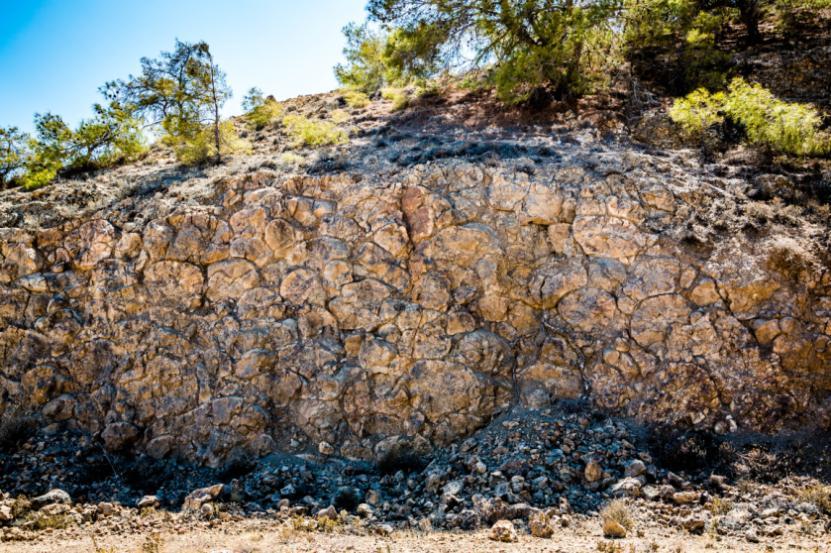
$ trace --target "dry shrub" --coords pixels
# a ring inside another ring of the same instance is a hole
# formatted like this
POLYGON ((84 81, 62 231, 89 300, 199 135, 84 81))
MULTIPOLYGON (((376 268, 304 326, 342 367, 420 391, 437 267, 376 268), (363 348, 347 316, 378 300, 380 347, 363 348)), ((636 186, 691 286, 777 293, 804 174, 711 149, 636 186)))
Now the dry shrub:
POLYGON ((634 527, 634 520, 630 513, 630 505, 624 500, 614 500, 605 506, 600 513, 602 524, 603 532, 606 537, 612 537, 621 538, 634 527))
POLYGON ((804 487, 797 491, 797 496, 800 501, 809 503, 815 506, 822 512, 831 516, 831 485, 823 484, 817 482, 804 487))
POLYGON ((7 408, 0 418, 0 451, 6 451, 12 449, 32 435, 36 428, 36 422, 34 416, 19 404, 13 404, 7 408))

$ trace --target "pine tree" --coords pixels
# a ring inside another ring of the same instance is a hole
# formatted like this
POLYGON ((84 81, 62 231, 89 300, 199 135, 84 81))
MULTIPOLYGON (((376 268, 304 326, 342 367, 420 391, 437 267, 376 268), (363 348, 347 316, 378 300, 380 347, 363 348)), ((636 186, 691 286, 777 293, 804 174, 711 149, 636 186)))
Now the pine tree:
POLYGON ((215 62, 208 44, 204 42, 188 43, 177 40, 173 52, 163 52, 158 59, 143 58, 141 62, 142 70, 139 75, 108 83, 102 89, 106 96, 150 126, 159 126, 176 142, 197 141, 206 128, 210 127, 213 137, 213 158, 216 163, 221 162, 222 140, 220 109, 231 94, 224 73, 215 62))

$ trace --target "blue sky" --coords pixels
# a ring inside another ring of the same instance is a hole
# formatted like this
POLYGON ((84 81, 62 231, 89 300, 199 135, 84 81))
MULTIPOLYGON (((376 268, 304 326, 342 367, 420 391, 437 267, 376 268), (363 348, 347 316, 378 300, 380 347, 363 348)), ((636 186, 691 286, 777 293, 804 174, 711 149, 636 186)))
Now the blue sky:
POLYGON ((137 73, 141 56, 155 57, 162 51, 172 49, 176 38, 186 41, 205 40, 210 44, 216 60, 227 74, 235 95, 226 108, 226 114, 237 114, 242 96, 253 85, 279 99, 337 88, 331 67, 340 61, 344 40, 340 31, 347 22, 364 20, 365 0, 0 0, 0 126, 15 125, 30 132, 34 112, 52 111, 73 124, 90 114, 90 105, 100 99, 97 88, 107 81, 137 73))

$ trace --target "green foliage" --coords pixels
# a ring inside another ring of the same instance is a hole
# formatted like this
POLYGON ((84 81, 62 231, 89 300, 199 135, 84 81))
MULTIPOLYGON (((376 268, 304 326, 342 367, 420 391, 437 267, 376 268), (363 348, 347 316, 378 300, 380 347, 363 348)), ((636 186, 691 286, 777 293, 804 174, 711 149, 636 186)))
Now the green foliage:
POLYGON ((28 136, 15 127, 0 127, 0 190, 4 189, 9 186, 15 183, 26 163, 27 151, 28 136))
POLYGON ((336 125, 340 125, 349 122, 351 118, 348 112, 341 109, 337 109, 332 111, 329 115, 330 120, 336 125))
POLYGON ((769 91, 760 85, 748 83, 740 78, 736 78, 730 84, 726 93, 713 93, 700 89, 683 98, 676 100, 670 111, 670 117, 692 136, 699 136, 708 128, 729 119, 741 127, 746 134, 748 142, 766 147, 773 151, 801 156, 814 156, 831 154, 831 134, 821 130, 822 120, 816 109, 810 105, 786 102, 778 99, 769 91))
POLYGON ((256 130, 260 130, 272 123, 279 120, 283 113, 283 108, 281 104, 276 101, 273 97, 269 96, 268 98, 263 99, 261 103, 254 105, 245 115, 246 121, 256 130))
POLYGON ((23 161, 23 171, 15 180, 26 189, 34 189, 48 184, 60 174, 69 175, 79 172, 104 168, 137 159, 146 149, 139 123, 113 103, 107 107, 97 104, 93 108, 95 113, 92 118, 81 121, 76 130, 72 130, 59 115, 48 113, 35 115, 36 137, 28 140, 23 161))
MULTIPOLYGON (((614 36, 609 26, 609 4, 604 2, 580 8, 568 8, 561 11, 544 12, 539 16, 535 26, 536 38, 531 42, 513 41, 500 46, 493 76, 497 93, 502 100, 511 103, 526 102, 539 88, 548 87, 559 96, 578 96, 605 88, 614 52, 614 36)), ((518 34, 525 24, 518 20, 513 25, 518 34)))
POLYGON ((817 10, 831 10, 831 0, 775 0, 774 11, 776 16, 777 31, 788 37, 798 38, 805 34, 807 30, 816 30, 821 32, 821 19, 817 17, 817 10))
POLYGON ((221 123, 219 110, 230 94, 224 75, 215 63, 206 42, 190 44, 177 41, 174 52, 162 54, 159 60, 142 59, 142 73, 127 80, 107 83, 101 90, 108 100, 108 104, 94 104, 92 117, 84 120, 73 131, 58 114, 35 114, 36 137, 30 138, 14 128, 0 128, 0 186, 19 185, 26 189, 33 189, 48 184, 58 176, 108 167, 136 159, 146 150, 142 129, 144 124, 157 125, 164 131, 163 141, 174 147, 178 157, 185 162, 202 162, 211 157, 218 161, 221 153, 245 151, 249 148, 236 134, 232 124, 221 123))
POLYGON ((730 85, 724 108, 727 115, 744 126, 750 142, 769 146, 774 150, 803 156, 822 155, 831 151, 831 135, 820 130, 822 118, 815 108, 806 104, 784 102, 775 98, 771 92, 757 84, 750 84, 741 79, 735 79, 730 85))
POLYGON ((262 90, 257 87, 251 87, 243 98, 241 106, 242 104, 243 111, 247 113, 252 111, 258 107, 264 104, 266 99, 263 94, 262 90))
POLYGON ((368 95, 356 90, 346 89, 341 92, 348 106, 354 108, 362 108, 367 106, 370 102, 368 95))
POLYGON ((264 97, 262 91, 255 87, 249 90, 242 102, 242 106, 245 111, 245 120, 256 130, 261 130, 271 123, 278 120, 283 115, 283 106, 272 96, 264 97))
POLYGON ((648 80, 662 84, 674 93, 685 94, 700 87, 711 88, 721 88, 727 85, 730 55, 721 43, 726 29, 737 16, 736 10, 721 6, 721 0, 625 0, 623 41, 625 56, 631 61, 636 72, 648 80))
POLYGON ((699 136, 707 129, 724 121, 724 117, 721 111, 724 105, 725 94, 721 92, 712 94, 707 90, 702 88, 694 91, 683 98, 676 99, 669 111, 670 118, 682 127, 689 136, 699 136))
POLYGON ((370 30, 366 25, 358 25, 351 23, 342 29, 348 43, 343 51, 348 64, 338 64, 334 69, 337 80, 345 87, 366 94, 372 94, 381 89, 390 77, 388 73, 389 69, 385 57, 385 49, 386 39, 383 34, 370 30))
MULTIPOLYGON (((178 160, 187 165, 203 164, 216 158, 217 148, 213 127, 201 126, 186 132, 180 130, 176 132, 170 132, 163 137, 163 142, 173 149, 178 160)), ((224 121, 219 124, 220 138, 219 143, 222 152, 226 154, 241 154, 250 153, 251 147, 249 143, 239 137, 231 121, 224 121)))
MULTIPOLYGON (((580 0, 370 0, 367 8, 372 21, 380 23, 384 32, 372 34, 363 27, 351 27, 347 30, 350 46, 345 52, 356 77, 341 79, 348 86, 362 86, 369 92, 385 87, 401 88, 418 80, 430 79, 443 72, 479 70, 489 71, 487 82, 502 100, 510 103, 543 100, 551 96, 570 98, 607 89, 627 59, 637 76, 681 95, 701 87, 724 88, 730 79, 733 29, 744 29, 743 40, 749 47, 761 43, 760 21, 775 2, 804 5, 827 5, 831 0, 580 0)), ((339 75, 353 75, 340 66, 339 75)))
POLYGON ((220 161, 223 150, 220 110, 225 101, 231 96, 231 91, 226 82, 225 75, 215 62, 209 47, 206 42, 186 43, 177 40, 173 52, 163 52, 159 59, 142 58, 141 62, 142 70, 138 76, 131 76, 127 79, 107 83, 102 90, 108 98, 121 105, 130 116, 161 127, 172 143, 182 143, 190 140, 195 141, 192 148, 198 151, 202 146, 199 142, 205 138, 204 130, 210 127, 214 143, 215 161, 220 161))
POLYGON ((393 111, 399 111, 406 108, 409 104, 410 98, 406 90, 398 88, 388 87, 381 90, 381 94, 382 98, 392 102, 392 107, 393 111))
POLYGON ((679 37, 689 30, 695 17, 698 7, 696 0, 625 0, 625 20, 624 41, 628 48, 642 48, 649 49, 673 46, 679 37))
POLYGON ((820 9, 831 9, 831 0, 775 0, 776 8, 793 10, 820 9))
POLYGON ((622 0, 588 0, 581 2, 566 0, 520 0, 513 2, 495 2, 491 0, 371 0, 368 7, 371 16, 394 30, 388 43, 392 45, 387 57, 389 63, 403 73, 427 78, 442 70, 454 68, 471 69, 484 66, 492 68, 494 85, 502 100, 514 103, 527 100, 543 88, 561 96, 574 96, 603 87, 614 61, 616 31, 622 0), (464 59, 467 52, 472 53, 472 62, 464 59))
POLYGON ((108 167, 118 163, 134 160, 146 150, 139 121, 115 105, 105 106, 97 104, 93 106, 95 114, 93 118, 82 121, 69 138, 69 151, 64 167, 74 171, 108 167))
POLYGON ((351 23, 342 30, 348 42, 343 51, 347 64, 338 64, 335 68, 335 74, 340 84, 347 89, 368 95, 372 95, 386 87, 402 87, 412 82, 422 80, 434 73, 438 66, 435 58, 427 51, 424 40, 428 35, 422 32, 409 32, 403 29, 394 29, 388 33, 371 29, 368 25, 358 25, 351 23))
POLYGON ((320 120, 313 120, 301 115, 291 114, 283 117, 283 124, 287 133, 291 138, 294 146, 299 147, 306 146, 315 148, 330 145, 344 144, 348 142, 348 137, 347 132, 328 121, 320 120))
POLYGON ((729 53, 721 51, 718 46, 716 37, 724 23, 723 18, 713 13, 701 12, 693 20, 686 33, 680 62, 684 70, 684 84, 686 89, 702 87, 712 89, 723 88, 727 83, 727 68, 730 61, 729 53))
POLYGON ((33 190, 51 183, 56 178, 62 164, 56 160, 47 158, 38 152, 34 152, 27 161, 25 171, 19 179, 19 184, 26 190, 33 190))
POLYGON ((70 157, 73 149, 72 144, 74 136, 71 129, 60 116, 50 113, 44 114, 35 114, 36 139, 30 143, 33 153, 32 160, 41 168, 54 167, 57 172, 70 157))

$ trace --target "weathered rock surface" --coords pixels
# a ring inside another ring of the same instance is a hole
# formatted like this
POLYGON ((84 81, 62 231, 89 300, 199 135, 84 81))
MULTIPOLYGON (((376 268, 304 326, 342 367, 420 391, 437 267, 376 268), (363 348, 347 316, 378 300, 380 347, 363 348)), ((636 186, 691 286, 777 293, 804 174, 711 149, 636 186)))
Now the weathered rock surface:
POLYGON ((138 448, 156 457, 177 456, 217 465, 238 452, 265 454, 297 436, 334 445, 336 454, 371 459, 376 443, 391 436, 420 436, 438 445, 467 435, 516 403, 539 408, 558 398, 587 398, 598 406, 648 421, 688 424, 728 431, 738 428, 771 432, 806 423, 828 426, 831 419, 831 271, 820 237, 827 229, 752 221, 744 213, 752 203, 731 191, 733 183, 707 175, 680 160, 598 145, 576 147, 536 164, 526 159, 480 164, 449 160, 385 173, 293 177, 267 170, 213 180, 206 201, 177 203, 160 196, 144 203, 139 218, 126 204, 50 229, 0 229, 0 414, 19 403, 51 420, 99 433, 111 449, 138 448))

